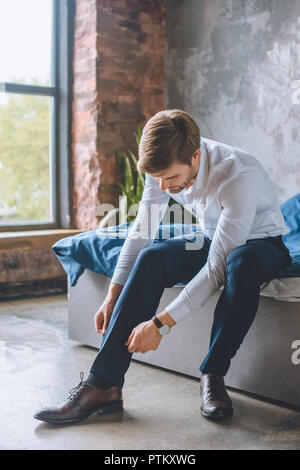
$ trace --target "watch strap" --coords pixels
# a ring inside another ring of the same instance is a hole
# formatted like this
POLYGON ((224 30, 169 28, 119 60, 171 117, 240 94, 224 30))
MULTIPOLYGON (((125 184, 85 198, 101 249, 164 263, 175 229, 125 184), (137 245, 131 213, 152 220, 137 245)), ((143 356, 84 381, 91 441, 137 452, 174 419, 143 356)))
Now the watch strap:
POLYGON ((163 325, 160 321, 156 316, 153 316, 152 320, 157 327, 158 329, 162 327, 163 325))

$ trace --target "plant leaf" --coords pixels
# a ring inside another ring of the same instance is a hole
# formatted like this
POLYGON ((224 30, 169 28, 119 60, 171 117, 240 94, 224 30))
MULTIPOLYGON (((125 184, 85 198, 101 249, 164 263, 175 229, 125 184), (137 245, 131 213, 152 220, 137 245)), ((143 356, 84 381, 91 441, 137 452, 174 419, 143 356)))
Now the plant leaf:
POLYGON ((139 146, 140 141, 142 134, 143 130, 142 129, 139 125, 137 129, 137 130, 134 134, 136 140, 137 146, 138 148, 139 146))
POLYGON ((127 192, 128 190, 129 194, 132 190, 132 187, 134 187, 134 183, 132 170, 129 158, 127 155, 125 158, 125 186, 127 192))
POLYGON ((142 184, 140 185, 144 186, 145 179, 142 173, 139 172, 137 168, 137 162, 136 158, 131 150, 129 149, 128 151, 132 159, 135 164, 135 166, 137 174, 137 185, 142 184))
MULTIPOLYGON (((123 153, 121 157, 115 151, 115 158, 120 167, 122 175, 124 175, 124 183, 118 183, 118 187, 121 189, 122 195, 127 197, 127 212, 131 206, 140 202, 145 185, 145 174, 138 171, 137 166, 137 159, 132 150, 128 149, 128 151, 123 153), (135 179, 135 173, 137 173, 136 182, 135 179)), ((100 221, 101 227, 117 212, 121 212, 119 219, 124 220, 133 221, 136 216, 126 215, 124 206, 119 207, 121 208, 113 209, 100 221)), ((138 148, 143 131, 140 126, 139 126, 134 134, 138 148)))

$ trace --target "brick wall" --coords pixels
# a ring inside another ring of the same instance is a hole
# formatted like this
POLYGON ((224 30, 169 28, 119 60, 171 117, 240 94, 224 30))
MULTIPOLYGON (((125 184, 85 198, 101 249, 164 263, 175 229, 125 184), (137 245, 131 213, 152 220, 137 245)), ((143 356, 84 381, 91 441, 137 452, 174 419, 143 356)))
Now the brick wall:
POLYGON ((148 119, 157 112, 164 109, 164 63, 166 42, 165 27, 165 5, 163 0, 76 0, 76 12, 74 42, 73 135, 73 163, 74 185, 73 189, 74 227, 90 230, 96 228, 100 218, 96 216, 96 209, 99 204, 108 203, 118 206, 120 192, 117 185, 121 180, 120 170, 115 158, 116 151, 120 157, 129 147, 138 156, 134 134, 138 126, 143 127, 148 119))
POLYGON ((5 250, 0 250, 0 301, 12 298, 37 296, 47 294, 56 294, 66 292, 67 288, 67 277, 61 265, 52 252, 51 248, 31 249, 5 250))

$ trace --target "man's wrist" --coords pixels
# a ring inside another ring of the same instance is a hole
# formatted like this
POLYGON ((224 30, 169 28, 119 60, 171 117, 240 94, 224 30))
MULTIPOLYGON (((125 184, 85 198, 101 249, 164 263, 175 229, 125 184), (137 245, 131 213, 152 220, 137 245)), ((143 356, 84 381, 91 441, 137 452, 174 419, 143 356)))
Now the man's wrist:
POLYGON ((160 322, 164 325, 168 325, 171 329, 176 323, 173 319, 168 313, 168 312, 164 310, 155 316, 160 320, 160 322))
POLYGON ((106 297, 106 300, 109 302, 116 301, 118 298, 123 288, 123 285, 117 284, 115 283, 110 285, 108 293, 106 297))

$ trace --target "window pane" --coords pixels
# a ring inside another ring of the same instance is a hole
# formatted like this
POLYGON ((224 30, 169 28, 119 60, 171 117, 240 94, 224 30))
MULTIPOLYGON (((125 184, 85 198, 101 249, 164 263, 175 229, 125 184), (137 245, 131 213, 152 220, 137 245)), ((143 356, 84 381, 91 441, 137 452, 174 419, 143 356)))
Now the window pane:
POLYGON ((51 132, 49 132, 51 120, 51 110, 53 103, 53 97, 7 93, 2 95, 0 103, 0 225, 16 224, 23 224, 53 222, 51 182, 52 169, 50 160, 51 150, 51 132))
POLYGON ((51 34, 52 12, 52 0, 0 0, 0 82, 7 82, 29 84, 44 86, 51 86, 51 34))

